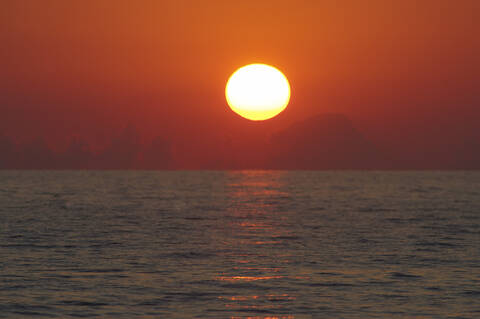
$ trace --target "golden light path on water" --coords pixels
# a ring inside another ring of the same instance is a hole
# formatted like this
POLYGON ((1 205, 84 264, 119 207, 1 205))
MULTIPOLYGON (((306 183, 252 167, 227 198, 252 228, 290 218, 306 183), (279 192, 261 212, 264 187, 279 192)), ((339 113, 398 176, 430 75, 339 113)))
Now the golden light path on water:
POLYGON ((0 291, 1 314, 10 319, 33 313, 38 317, 63 317, 174 318, 297 319, 320 318, 368 318, 413 317, 444 318, 450 317, 475 318, 478 313, 478 240, 479 210, 478 195, 470 186, 479 184, 480 174, 460 172, 343 172, 281 171, 106 172, 9 171, 0 173, 5 185, 0 192, 0 201, 10 208, 0 215, 6 228, 0 235, 4 245, 0 245, 5 280, 0 291))
POLYGON ((227 244, 233 246, 223 258, 231 260, 231 267, 218 274, 215 280, 236 287, 258 284, 270 288, 259 290, 263 293, 239 294, 226 295, 217 297, 224 302, 224 307, 230 311, 248 311, 279 312, 286 311, 281 315, 271 315, 259 317, 232 317, 230 318, 295 319, 285 307, 288 302, 292 302, 298 298, 289 292, 283 290, 279 282, 298 279, 298 274, 294 274, 284 271, 293 264, 292 255, 282 252, 283 242, 296 236, 288 226, 288 217, 274 199, 288 197, 282 181, 282 171, 275 174, 256 171, 243 171, 241 172, 231 172, 234 182, 226 186, 230 209, 226 212, 232 217, 232 222, 226 225, 226 231, 230 232, 235 241, 227 244), (272 250, 276 252, 272 254, 272 250))

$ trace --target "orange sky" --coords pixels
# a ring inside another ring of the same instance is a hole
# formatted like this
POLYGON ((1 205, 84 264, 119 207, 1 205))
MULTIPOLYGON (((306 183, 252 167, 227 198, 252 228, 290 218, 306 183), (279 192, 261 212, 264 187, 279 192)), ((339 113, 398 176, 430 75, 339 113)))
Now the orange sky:
POLYGON ((136 126, 147 139, 160 134, 189 147, 199 139, 207 143, 229 130, 245 131, 249 126, 228 110, 224 97, 224 86, 230 74, 240 66, 258 61, 281 68, 293 86, 290 106, 277 119, 261 124, 266 134, 319 113, 342 113, 351 118, 359 129, 377 143, 404 152, 414 152, 425 145, 441 144, 447 139, 460 140, 465 138, 462 127, 471 127, 468 138, 480 138, 479 128, 480 48, 480 2, 475 0, 370 1, 222 1, 206 0, 140 1, 98 0, 94 1, 58 0, 33 1, 3 0, 0 4, 0 101, 0 131, 19 141, 41 136, 53 147, 65 147, 72 135, 82 136, 93 145, 107 143, 111 136, 130 123, 136 126))

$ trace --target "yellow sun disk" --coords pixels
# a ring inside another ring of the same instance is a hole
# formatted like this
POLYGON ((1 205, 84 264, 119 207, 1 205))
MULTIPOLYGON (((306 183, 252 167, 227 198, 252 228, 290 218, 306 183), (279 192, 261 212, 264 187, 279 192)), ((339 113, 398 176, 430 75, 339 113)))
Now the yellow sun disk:
POLYGON ((263 64, 251 64, 238 69, 228 80, 225 92, 228 104, 233 111, 243 117, 252 120, 265 120, 274 117, 284 110, 288 104, 290 97, 290 87, 287 79, 277 68, 263 64))

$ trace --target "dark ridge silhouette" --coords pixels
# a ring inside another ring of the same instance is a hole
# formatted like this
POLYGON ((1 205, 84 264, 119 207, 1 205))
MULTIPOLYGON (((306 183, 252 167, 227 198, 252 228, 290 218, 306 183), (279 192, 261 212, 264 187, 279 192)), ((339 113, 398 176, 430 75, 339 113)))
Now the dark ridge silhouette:
POLYGON ((141 148, 141 143, 140 136, 137 129, 132 125, 128 125, 120 134, 119 136, 113 138, 110 145, 99 155, 96 161, 96 167, 104 169, 133 169, 137 166, 139 159, 141 148))
POLYGON ((113 138, 110 144, 103 150, 97 153, 93 152, 88 143, 79 137, 73 137, 64 152, 55 152, 40 138, 23 144, 17 145, 4 135, 0 135, 0 169, 167 169, 172 168, 171 144, 159 136, 146 147, 141 143, 139 134, 136 128, 130 124, 117 137, 113 138))
POLYGON ((167 169, 172 168, 172 151, 171 144, 162 137, 156 137, 144 151, 143 154, 143 162, 142 169, 167 169))
POLYGON ((15 168, 36 169, 53 169, 58 168, 58 158, 55 153, 51 150, 44 140, 39 138, 32 141, 21 146, 19 152, 18 163, 13 165, 15 168))
POLYGON ((384 155, 353 126, 351 122, 346 116, 339 114, 326 114, 315 116, 304 121, 296 123, 284 130, 273 135, 269 146, 270 152, 269 167, 277 169, 364 169, 381 168, 386 165, 384 155))
POLYGON ((91 151, 89 145, 79 137, 73 137, 68 147, 65 152, 59 155, 59 167, 66 169, 88 169, 93 167, 94 155, 91 151))
POLYGON ((80 137, 74 136, 64 151, 52 150, 42 138, 18 145, 5 135, 0 134, 0 169, 257 169, 480 169, 480 139, 477 128, 477 120, 472 120, 470 125, 458 125, 466 120, 454 118, 446 123, 439 122, 434 130, 417 132, 419 138, 405 140, 401 147, 384 143, 380 148, 365 137, 346 116, 339 114, 326 114, 315 116, 295 124, 270 136, 267 135, 270 130, 264 123, 247 123, 234 129, 221 129, 217 135, 207 135, 201 131, 195 131, 191 140, 170 140, 160 136, 147 143, 143 141, 136 127, 132 125, 127 126, 103 149, 94 152, 86 141, 80 137), (435 140, 442 133, 443 138, 435 140))

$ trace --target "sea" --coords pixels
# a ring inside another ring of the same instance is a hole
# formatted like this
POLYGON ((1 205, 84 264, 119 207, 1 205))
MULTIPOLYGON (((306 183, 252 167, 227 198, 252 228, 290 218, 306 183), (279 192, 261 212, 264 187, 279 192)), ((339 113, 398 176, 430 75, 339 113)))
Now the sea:
POLYGON ((245 318, 268 319, 335 318, 480 318, 480 171, 114 171, 0 171, 0 318, 245 318))

